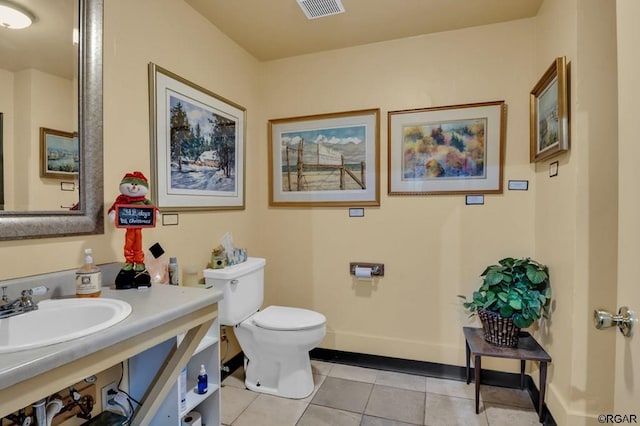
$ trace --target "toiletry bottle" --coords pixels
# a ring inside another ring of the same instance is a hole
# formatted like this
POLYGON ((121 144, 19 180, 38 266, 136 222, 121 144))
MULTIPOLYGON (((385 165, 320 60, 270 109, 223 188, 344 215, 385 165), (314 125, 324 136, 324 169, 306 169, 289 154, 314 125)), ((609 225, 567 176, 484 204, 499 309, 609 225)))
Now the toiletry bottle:
POLYGON ((200 372, 200 373, 197 379, 197 393, 200 394, 205 394, 208 390, 208 378, 204 365, 201 365, 200 372))
POLYGON ((92 252, 92 249, 88 248, 84 250, 85 258, 84 264, 76 273, 76 297, 80 297, 84 298, 91 297, 98 297, 101 295, 102 279, 101 271, 94 263, 92 252))
POLYGON ((185 412, 187 409, 186 392, 187 394, 187 367, 184 367, 180 374, 178 384, 179 401, 180 401, 179 408, 180 406, 180 412, 185 412))
POLYGON ((172 285, 179 285, 179 268, 177 262, 177 258, 175 257, 170 257, 170 261, 168 266, 169 274, 169 283, 172 285))
POLYGON ((151 277, 151 284, 169 284, 170 280, 169 278, 167 257, 164 254, 164 250, 159 243, 154 243, 149 249, 149 256, 145 256, 145 265, 151 277))

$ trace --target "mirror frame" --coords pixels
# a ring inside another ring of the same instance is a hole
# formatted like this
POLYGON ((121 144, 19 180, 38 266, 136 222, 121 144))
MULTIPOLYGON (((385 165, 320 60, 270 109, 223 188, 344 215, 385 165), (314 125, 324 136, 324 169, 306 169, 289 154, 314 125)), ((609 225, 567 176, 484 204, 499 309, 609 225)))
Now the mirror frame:
POLYGON ((89 234, 104 234, 103 193, 103 97, 102 74, 103 22, 103 0, 79 0, 79 14, 80 38, 79 42, 78 109, 78 132, 80 144, 79 195, 80 210, 60 212, 54 211, 16 212, 0 213, 0 240, 16 240, 34 238, 43 238, 89 234))

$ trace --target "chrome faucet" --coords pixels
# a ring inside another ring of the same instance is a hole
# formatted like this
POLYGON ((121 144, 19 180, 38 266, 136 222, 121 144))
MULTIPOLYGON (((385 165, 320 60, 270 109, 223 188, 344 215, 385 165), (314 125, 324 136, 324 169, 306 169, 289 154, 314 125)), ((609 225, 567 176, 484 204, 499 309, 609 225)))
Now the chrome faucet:
POLYGON ((7 297, 6 293, 7 287, 3 285, 2 290, 2 295, 0 307, 0 319, 17 315, 38 309, 38 305, 33 301, 32 297, 46 294, 48 288, 44 286, 35 287, 30 289, 22 290, 20 297, 12 301, 7 297))

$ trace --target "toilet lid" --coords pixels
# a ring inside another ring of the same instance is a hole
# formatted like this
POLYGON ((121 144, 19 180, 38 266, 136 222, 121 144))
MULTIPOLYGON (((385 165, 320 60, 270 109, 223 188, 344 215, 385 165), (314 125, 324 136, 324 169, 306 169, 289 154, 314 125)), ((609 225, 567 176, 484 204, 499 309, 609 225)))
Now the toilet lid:
POLYGON ((320 313, 310 310, 299 308, 276 306, 270 306, 254 315, 253 316, 254 323, 258 326, 266 329, 277 330, 302 330, 316 327, 326 323, 326 317, 320 313))

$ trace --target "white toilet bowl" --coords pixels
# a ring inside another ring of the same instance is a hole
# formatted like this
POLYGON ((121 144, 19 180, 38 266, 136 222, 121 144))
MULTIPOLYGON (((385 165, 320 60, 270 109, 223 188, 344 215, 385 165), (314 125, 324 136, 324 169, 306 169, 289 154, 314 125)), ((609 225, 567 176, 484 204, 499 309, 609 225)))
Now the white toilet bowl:
POLYGON ((318 312, 300 308, 272 306, 260 311, 264 298, 264 277, 265 259, 250 257, 245 262, 221 269, 205 269, 204 274, 206 283, 223 292, 223 297, 218 304, 220 325, 234 326, 234 333, 245 356, 245 384, 249 390, 290 398, 305 398, 313 392, 314 387, 309 352, 322 341, 326 333, 326 317, 318 312))
POLYGON ((289 307, 271 306, 254 314, 234 327, 234 332, 245 355, 245 384, 249 390, 290 398, 305 398, 313 392, 314 386, 310 363, 309 352, 321 342, 326 333, 326 318, 321 314, 311 310, 289 307))

